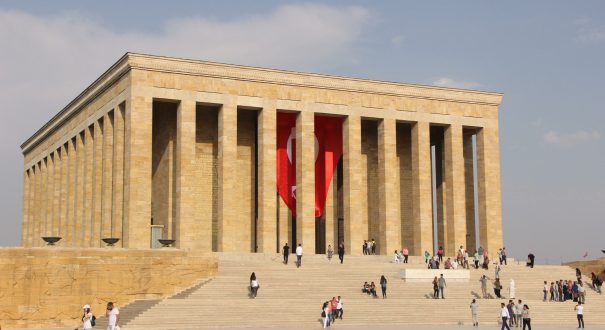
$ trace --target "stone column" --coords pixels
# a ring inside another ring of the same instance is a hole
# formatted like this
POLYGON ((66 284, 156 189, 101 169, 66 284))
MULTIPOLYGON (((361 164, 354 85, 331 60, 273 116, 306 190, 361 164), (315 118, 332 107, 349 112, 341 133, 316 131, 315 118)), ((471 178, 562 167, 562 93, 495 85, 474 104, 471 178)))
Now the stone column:
POLYGON ((176 171, 175 175, 176 185, 176 218, 174 222, 174 228, 173 237, 176 241, 177 246, 183 249, 191 249, 198 250, 202 247, 200 237, 202 237, 202 224, 194 217, 195 195, 195 183, 190 176, 194 171, 194 165, 196 154, 196 104, 195 100, 190 99, 180 100, 177 112, 176 145, 176 171))
POLYGON ((258 252, 269 253, 279 252, 277 240, 277 224, 276 215, 277 211, 276 186, 276 113, 275 102, 265 101, 264 107, 258 115, 258 151, 257 155, 258 159, 257 167, 258 175, 258 189, 257 240, 258 252))
POLYGON ((52 230, 53 236, 60 236, 61 214, 61 193, 62 171, 63 166, 62 163, 62 157, 59 147, 54 153, 55 157, 54 158, 54 179, 53 214, 54 212, 53 219, 52 230))
POLYGON ((150 248, 151 199, 152 177, 152 122, 153 114, 151 97, 143 94, 138 94, 138 90, 131 88, 131 97, 126 100, 125 111, 125 171, 124 200, 125 208, 123 230, 123 246, 127 248, 150 248))
POLYGON ((362 220, 361 199, 360 192, 362 183, 360 170, 361 154, 361 118, 356 115, 349 115, 344 122, 343 131, 343 193, 344 235, 345 253, 353 255, 362 255, 360 246, 368 235, 368 227, 363 225, 362 220))
POLYGON ((430 253, 434 253, 433 248, 433 231, 432 208, 431 167, 430 144, 430 130, 428 122, 418 122, 412 126, 412 164, 413 186, 413 217, 414 245, 411 254, 416 255, 423 255, 426 250, 430 253))
POLYGON ((303 111, 298 114, 296 121, 296 223, 297 245, 302 244, 305 255, 315 254, 315 158, 315 144, 314 121, 314 113, 310 111, 303 111))
POLYGON ((465 177, 463 143, 462 126, 457 124, 453 124, 445 129, 444 139, 445 149, 445 175, 446 187, 445 217, 447 232, 447 244, 444 248, 448 255, 456 255, 458 249, 460 245, 466 246, 466 232, 465 177))
POLYGON ((378 166, 379 188, 379 231, 380 237, 378 247, 378 252, 382 255, 389 255, 395 250, 401 249, 401 230, 400 203, 398 179, 398 175, 396 147, 396 120, 385 117, 378 125, 378 166))
POLYGON ((59 202, 60 206, 59 227, 58 225, 59 235, 65 240, 65 234, 67 230, 66 222, 68 217, 68 210, 67 206, 68 194, 68 173, 69 165, 68 161, 69 157, 68 156, 66 144, 63 144, 60 149, 61 161, 61 169, 60 200, 59 202))
POLYGON ((84 173, 85 155, 84 136, 84 132, 82 132, 77 134, 76 139, 76 145, 77 155, 75 181, 76 179, 75 194, 75 208, 76 214, 75 219, 75 230, 73 240, 73 246, 81 247, 83 242, 84 194, 84 173))
POLYGON ((33 212, 34 218, 32 231, 31 246, 40 246, 40 236, 41 210, 41 163, 39 162, 34 165, 35 177, 34 208, 33 212))
POLYGON ((46 208, 45 206, 46 214, 44 236, 53 236, 52 229, 53 231, 54 208, 53 210, 54 204, 54 152, 50 152, 47 158, 46 181, 46 208))
POLYGON ((30 207, 29 209, 30 191, 30 183, 31 179, 30 176, 29 169, 24 171, 23 186, 23 194, 22 203, 23 207, 22 222, 21 245, 22 247, 28 246, 28 233, 30 224, 29 219, 29 213, 30 207))
POLYGON ((113 146, 114 142, 113 140, 114 136, 113 131, 113 114, 105 113, 103 121, 103 128, 104 132, 103 137, 103 169, 102 218, 102 229, 101 234, 102 238, 106 238, 113 237, 113 221, 112 217, 113 187, 113 146))
POLYGON ((92 207, 93 211, 92 239, 91 240, 92 246, 98 247, 102 246, 102 208, 103 186, 103 144, 104 138, 102 120, 96 120, 94 124, 94 170, 93 168, 94 173, 93 182, 94 186, 93 191, 93 203, 92 207))
POLYGON ((467 238, 466 243, 466 247, 469 252, 477 250, 476 241, 476 235, 478 235, 475 223, 475 190, 474 181, 475 177, 474 170, 474 162, 475 154, 473 144, 473 139, 474 131, 465 131, 463 137, 464 160, 465 182, 466 224, 467 238))
POLYGON ((76 183, 77 161, 76 138, 69 139, 68 144, 69 163, 68 176, 69 177, 68 190, 67 212, 68 217, 66 223, 65 242, 65 246, 75 246, 75 233, 76 211, 76 183))
POLYGON ((478 194, 479 198, 479 219, 480 241, 482 246, 487 249, 493 259, 496 255, 497 250, 503 246, 502 231, 501 199, 500 182, 499 136, 498 135, 498 127, 485 127, 479 130, 476 140, 477 150, 478 194))
POLYGON ((85 161, 84 178, 85 182, 84 195, 84 210, 83 233, 83 242, 82 246, 91 247, 95 245, 92 239, 94 217, 94 210, 92 201, 93 199, 94 157, 94 147, 93 132, 94 126, 90 126, 85 129, 85 161))
POLYGON ((237 156, 237 107, 235 98, 229 96, 227 100, 222 106, 218 115, 218 185, 219 189, 218 202, 218 251, 248 251, 250 247, 235 240, 237 228, 234 226, 235 210, 235 203, 234 199, 236 184, 235 175, 237 156))
POLYGON ((114 137, 113 160, 113 206, 112 210, 113 228, 113 236, 121 239, 117 244, 122 247, 123 243, 122 234, 123 234, 124 198, 124 138, 125 134, 124 129, 124 105, 122 104, 114 109, 114 137))

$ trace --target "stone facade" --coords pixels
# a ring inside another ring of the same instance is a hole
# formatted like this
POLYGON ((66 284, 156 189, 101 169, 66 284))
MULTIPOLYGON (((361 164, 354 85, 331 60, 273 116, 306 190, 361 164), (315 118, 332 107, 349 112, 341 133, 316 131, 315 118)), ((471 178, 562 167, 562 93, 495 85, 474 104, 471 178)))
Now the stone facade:
POLYGON ((128 53, 21 146, 24 155, 23 246, 42 246, 41 236, 62 236, 59 246, 102 247, 101 238, 120 237, 119 246, 129 248, 150 248, 151 224, 163 226, 163 237, 175 239, 178 248, 200 251, 276 252, 285 242, 304 244, 306 253, 323 253, 328 244, 344 243, 348 254, 360 254, 362 240, 374 238, 382 255, 407 246, 415 256, 433 250, 435 244, 443 245, 449 255, 460 245, 476 248, 476 239, 491 252, 502 246, 498 125, 498 108, 503 94, 294 72, 128 53), (342 180, 330 192, 324 217, 314 219, 313 131, 314 116, 343 116, 343 159, 333 180, 342 180), (297 198, 298 219, 294 219, 276 195, 275 166, 276 112, 296 112, 297 198), (433 181, 436 185, 437 209, 432 209, 433 181), (435 167, 437 175, 433 178, 431 167, 435 167), (475 193, 480 203, 474 205, 475 193))
POLYGON ((174 294, 216 274, 217 270, 217 259, 209 253, 189 252, 170 248, 153 250, 81 248, 56 248, 0 248, 0 314, 1 326, 9 328, 69 327, 71 329, 78 325, 78 320, 81 316, 81 309, 84 304, 90 304, 95 315, 103 315, 107 301, 114 301, 119 307, 138 299, 162 298, 174 294))

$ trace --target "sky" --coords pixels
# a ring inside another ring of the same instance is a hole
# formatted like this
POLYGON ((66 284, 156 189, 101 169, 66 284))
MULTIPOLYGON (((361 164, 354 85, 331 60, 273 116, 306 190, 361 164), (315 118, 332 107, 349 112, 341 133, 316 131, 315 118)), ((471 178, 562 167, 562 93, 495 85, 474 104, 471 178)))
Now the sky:
POLYGON ((501 168, 504 241, 509 255, 523 260, 530 251, 542 262, 554 263, 580 259, 588 251, 588 259, 602 256, 605 227, 605 125, 605 1, 522 1, 490 2, 468 1, 325 1, 300 2, 277 1, 84 1, 0 1, 0 174, 0 207, 3 211, 0 246, 20 245, 23 158, 19 146, 127 51, 384 80, 504 92, 500 113, 501 168))

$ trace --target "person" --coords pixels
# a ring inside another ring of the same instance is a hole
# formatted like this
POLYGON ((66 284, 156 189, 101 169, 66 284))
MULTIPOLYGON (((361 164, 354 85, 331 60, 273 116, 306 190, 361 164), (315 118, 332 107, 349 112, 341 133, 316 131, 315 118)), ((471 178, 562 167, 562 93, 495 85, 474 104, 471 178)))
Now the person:
POLYGON ((372 255, 375 255, 376 253, 376 242, 372 237, 371 247, 371 251, 372 255))
POLYGON ((433 298, 436 299, 438 298, 439 294, 438 284, 438 280, 437 276, 435 276, 433 282, 432 281, 433 287, 433 298))
POLYGON ((479 267, 479 255, 477 251, 476 250, 474 254, 473 258, 474 256, 474 261, 475 269, 478 269, 479 267))
POLYGON ((469 262, 469 256, 468 251, 465 250, 463 256, 463 268, 468 269, 470 269, 469 262))
POLYGON ((507 265, 507 257, 505 247, 503 247, 501 251, 501 264, 507 265))
POLYGON ((576 276, 578 283, 581 283, 582 281, 582 274, 579 268, 574 269, 576 270, 576 276))
POLYGON ((482 276, 480 279, 482 295, 484 299, 488 298, 487 291, 487 285, 488 279, 486 275, 482 275, 482 276))
POLYGON ((473 299, 470 306, 472 319, 473 323, 473 326, 478 326, 478 306, 475 299, 473 299))
POLYGON ((427 251, 426 250, 424 254, 425 260, 425 265, 426 263, 428 266, 429 263, 430 258, 431 260, 431 256, 429 252, 427 251))
POLYGON ((438 269, 439 267, 439 265, 437 260, 434 256, 433 259, 432 257, 429 263, 429 268, 432 269, 438 269))
POLYGON ((506 306, 507 309, 509 314, 509 324, 510 326, 514 326, 516 322, 515 318, 515 314, 514 312, 515 306, 513 300, 511 299, 506 306))
POLYGON ((118 308, 115 307, 113 302, 108 302, 106 310, 107 324, 107 330, 113 330, 118 326, 119 318, 119 312, 118 308))
POLYGON ((548 281, 544 281, 543 292, 543 301, 546 302, 547 298, 547 294, 549 290, 549 288, 547 282, 548 281))
POLYGON ((402 249, 402 253, 404 258, 403 263, 408 263, 409 251, 407 247, 404 247, 403 251, 402 249))
POLYGON ((508 320, 510 317, 510 315, 508 309, 503 302, 502 304, 501 302, 501 310, 500 314, 502 321, 502 325, 501 330, 507 329, 510 330, 510 328, 508 324, 508 320))
POLYGON ((382 275, 380 281, 381 288, 382 292, 382 296, 384 300, 387 296, 386 294, 387 290, 387 280, 384 275, 382 275))
POLYGON ((490 260, 487 254, 484 252, 483 258, 483 262, 482 267, 483 268, 486 270, 490 269, 489 268, 489 264, 490 260))
MULTIPOLYGON (((81 318, 82 325, 81 326, 83 330, 91 330, 93 326, 92 324, 93 322, 93 314, 92 314, 90 305, 86 304, 85 304, 82 309, 83 309, 83 314, 81 318)), ((79 328, 74 329, 78 330, 79 328)))
POLYGON ((531 330, 531 319, 528 305, 526 304, 524 305, 523 306, 522 318, 523 322, 523 329, 521 330, 525 330, 527 325, 528 329, 529 330, 531 330))
POLYGON ((512 279, 510 279, 509 284, 509 298, 514 299, 516 294, 516 290, 515 281, 512 279))
POLYGON ((577 314, 578 326, 578 328, 584 328, 583 308, 583 307, 581 302, 577 302, 579 303, 574 308, 577 314))
POLYGON ((444 268, 447 269, 451 269, 453 268, 452 263, 450 258, 447 258, 447 259, 444 264, 444 268))
POLYGON ((338 312, 337 311, 337 306, 338 302, 336 298, 334 296, 330 302, 330 311, 331 309, 330 316, 330 324, 332 324, 334 323, 338 312))
POLYGON ((499 264, 502 265, 502 259, 501 255, 502 249, 498 249, 497 256, 499 264))
POLYGON ((398 264, 400 261, 401 260, 400 255, 396 249, 394 252, 394 262, 398 264))
POLYGON ((580 302, 583 304, 585 304, 585 290, 582 285, 583 284, 578 283, 577 287, 578 295, 578 302, 580 302))
POLYGON ((438 260, 441 264, 443 261, 444 251, 442 246, 439 246, 439 248, 437 252, 438 260))
POLYGON ((329 261, 330 263, 334 252, 334 251, 331 245, 328 245, 327 256, 327 257, 329 261))
POLYGON ((376 287, 374 282, 372 281, 370 285, 370 291, 371 295, 375 298, 377 298, 376 287))
POLYGON ((522 317, 524 306, 522 303, 522 300, 519 299, 518 302, 515 307, 515 315, 516 327, 520 327, 522 322, 522 317))
POLYGON ((365 256, 367 253, 366 246, 367 242, 365 239, 362 246, 362 252, 365 256))
POLYGON ((342 242, 339 244, 338 251, 339 259, 341 264, 343 264, 344 259, 345 249, 344 245, 342 242))
POLYGON ((555 291, 555 289, 554 282, 551 282, 549 290, 550 290, 550 300, 551 302, 556 301, 555 296, 556 289, 555 291))
POLYGON ((370 286, 367 281, 365 282, 364 283, 364 284, 362 288, 362 293, 370 294, 370 286))
POLYGON ((323 328, 327 328, 329 325, 328 326, 329 318, 329 312, 328 305, 329 305, 328 301, 327 301, 323 303, 321 315, 323 322, 323 328))
POLYGON ((290 252, 290 247, 289 247, 287 242, 286 242, 282 249, 283 253, 283 260, 284 264, 288 264, 288 259, 290 252))
POLYGON ((500 271, 501 269, 499 264, 496 264, 495 267, 495 278, 498 279, 500 278, 500 271))
POLYGON ((372 242, 370 239, 368 242, 367 240, 366 247, 367 253, 365 254, 370 255, 371 255, 372 249, 372 242))
POLYGON ((338 318, 342 320, 343 312, 343 302, 341 296, 338 296, 337 309, 337 318, 338 318))
POLYGON ((502 286, 499 278, 496 278, 493 284, 494 286, 494 292, 497 298, 501 298, 501 293, 502 286))
POLYGON ((251 296, 252 298, 256 298, 259 287, 259 286, 255 272, 252 272, 251 276, 250 277, 250 284, 251 296))
POLYGON ((531 254, 528 254, 528 261, 527 266, 531 268, 534 268, 535 255, 533 253, 529 253, 531 254))
POLYGON ((438 279, 439 291, 440 294, 442 299, 444 299, 444 290, 446 287, 446 282, 443 276, 443 274, 440 274, 440 278, 438 279))
POLYGON ((303 251, 302 245, 299 243, 297 248, 296 249, 297 264, 297 268, 301 267, 303 251))
POLYGON ((481 245, 477 251, 477 253, 479 257, 480 263, 483 264, 484 252, 484 250, 482 246, 481 245))

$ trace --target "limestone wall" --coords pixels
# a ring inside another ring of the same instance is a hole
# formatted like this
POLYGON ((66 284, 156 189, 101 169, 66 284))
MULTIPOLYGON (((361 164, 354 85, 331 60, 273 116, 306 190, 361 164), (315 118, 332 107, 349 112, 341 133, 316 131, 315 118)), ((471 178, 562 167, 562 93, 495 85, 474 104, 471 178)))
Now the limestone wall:
POLYGON ((95 315, 103 315, 107 301, 112 301, 122 306, 136 299, 164 297, 175 293, 215 274, 217 270, 217 260, 210 254, 191 252, 174 249, 139 250, 121 249, 79 249, 47 247, 43 248, 0 248, 0 327, 7 328, 76 326, 83 304, 90 304, 95 315))

